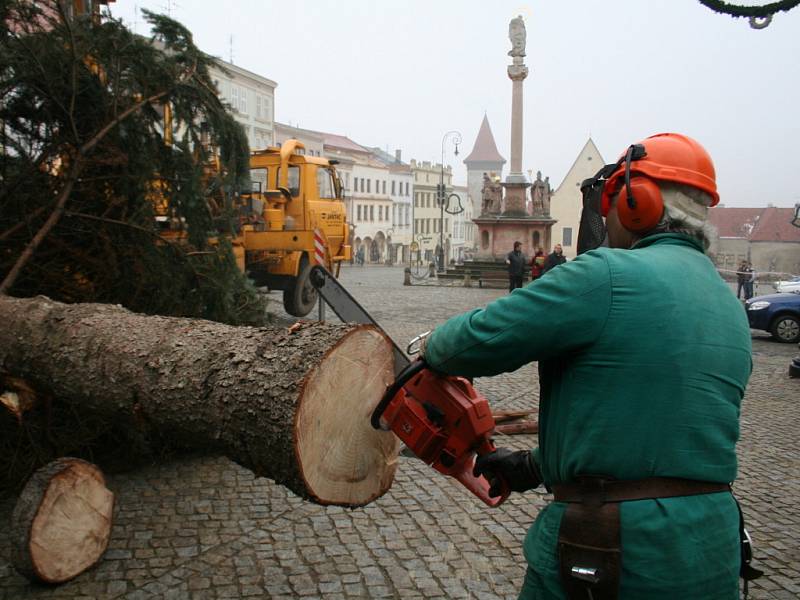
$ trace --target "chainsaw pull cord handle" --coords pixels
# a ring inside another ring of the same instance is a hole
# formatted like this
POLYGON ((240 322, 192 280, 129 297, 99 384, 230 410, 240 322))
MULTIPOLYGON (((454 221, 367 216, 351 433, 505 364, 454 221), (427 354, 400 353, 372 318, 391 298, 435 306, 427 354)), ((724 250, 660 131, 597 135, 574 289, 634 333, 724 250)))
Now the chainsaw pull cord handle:
POLYGON ((394 381, 386 390, 381 400, 371 415, 371 424, 374 429, 382 429, 380 419, 388 405, 397 393, 406 383, 423 370, 429 367, 424 359, 420 358, 412 362, 399 373, 394 381))

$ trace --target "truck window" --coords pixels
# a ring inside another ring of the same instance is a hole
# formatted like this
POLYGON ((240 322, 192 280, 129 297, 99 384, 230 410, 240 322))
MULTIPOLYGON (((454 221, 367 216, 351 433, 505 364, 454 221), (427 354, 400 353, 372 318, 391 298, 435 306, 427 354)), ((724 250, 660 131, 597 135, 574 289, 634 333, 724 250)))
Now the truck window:
MULTIPOLYGON (((288 170, 288 178, 287 185, 291 195, 295 197, 299 196, 300 190, 300 167, 296 165, 289 165, 288 170)), ((280 166, 277 171, 277 176, 276 180, 280 186, 281 174, 280 166)))
POLYGON ((317 169, 316 175, 318 190, 318 198, 335 198, 334 186, 331 174, 329 170, 319 166, 317 169))
POLYGON ((268 189, 268 172, 267 168, 256 168, 250 170, 250 177, 252 185, 251 191, 255 193, 262 193, 268 189))

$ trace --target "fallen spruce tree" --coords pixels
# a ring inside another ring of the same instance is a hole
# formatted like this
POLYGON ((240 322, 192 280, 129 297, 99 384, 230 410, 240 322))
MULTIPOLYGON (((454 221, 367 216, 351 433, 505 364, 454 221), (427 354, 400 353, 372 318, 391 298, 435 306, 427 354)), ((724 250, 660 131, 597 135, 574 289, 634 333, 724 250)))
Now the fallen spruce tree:
MULTIPOLYGON (((23 380, 47 402, 70 404, 75 410, 156 439, 166 439, 184 448, 218 451, 257 474, 272 479, 305 499, 322 504, 361 506, 379 497, 392 485, 399 443, 393 434, 372 429, 368 418, 393 376, 393 358, 390 341, 378 330, 367 326, 301 322, 291 327, 234 327, 208 321, 134 314, 118 306, 98 304, 62 304, 43 297, 24 299, 0 295, 0 373, 23 380)), ((24 421, 24 407, 17 416, 24 421)))

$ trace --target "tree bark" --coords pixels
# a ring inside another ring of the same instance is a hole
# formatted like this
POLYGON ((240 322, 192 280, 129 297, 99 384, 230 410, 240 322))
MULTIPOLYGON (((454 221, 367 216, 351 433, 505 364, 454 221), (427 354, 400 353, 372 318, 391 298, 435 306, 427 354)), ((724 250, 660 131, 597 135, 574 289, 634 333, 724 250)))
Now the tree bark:
POLYGON ((261 476, 269 477, 302 497, 321 504, 361 506, 384 494, 394 479, 399 442, 393 434, 372 429, 368 419, 393 376, 393 356, 389 340, 372 326, 303 323, 290 328, 232 327, 214 322, 134 314, 118 306, 95 304, 64 305, 44 297, 21 299, 0 296, 0 367, 53 396, 55 402, 67 402, 79 409, 189 448, 217 450, 261 476))
POLYGON ((107 547, 111 531, 114 501, 114 495, 106 487, 102 472, 95 466, 77 458, 61 458, 47 465, 35 473, 28 482, 19 497, 12 514, 11 525, 11 538, 14 548, 12 562, 19 572, 30 579, 52 584, 62 583, 75 577, 98 562, 107 547))

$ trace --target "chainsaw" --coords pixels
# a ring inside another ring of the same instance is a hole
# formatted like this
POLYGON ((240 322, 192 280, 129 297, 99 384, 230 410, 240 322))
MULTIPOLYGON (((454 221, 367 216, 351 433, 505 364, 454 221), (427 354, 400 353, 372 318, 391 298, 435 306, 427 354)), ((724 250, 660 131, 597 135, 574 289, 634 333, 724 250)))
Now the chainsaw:
MULTIPOLYGON (((495 446, 491 438, 495 424, 487 399, 478 392, 466 378, 442 374, 435 371, 421 358, 412 361, 392 340, 395 378, 372 413, 371 423, 374 428, 393 432, 414 455, 439 472, 454 478, 490 507, 497 507, 506 500, 510 492, 507 485, 501 482, 501 495, 493 497, 489 496, 490 482, 486 477, 473 475, 476 456, 495 451, 495 446)), ((310 270, 310 281, 320 295, 342 321, 373 325, 391 340, 389 336, 366 311, 324 267, 317 265, 310 270)), ((424 334, 413 339, 406 348, 409 355, 417 354, 424 334)))

